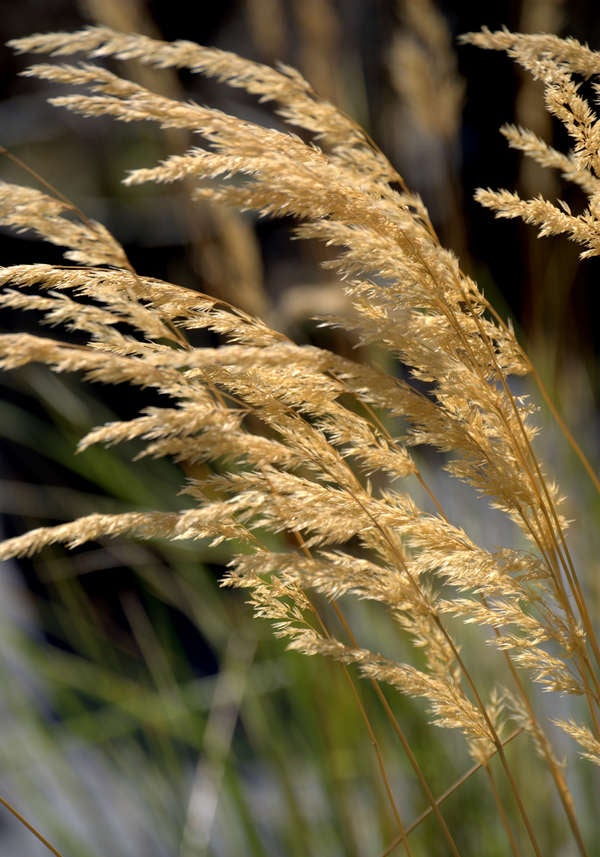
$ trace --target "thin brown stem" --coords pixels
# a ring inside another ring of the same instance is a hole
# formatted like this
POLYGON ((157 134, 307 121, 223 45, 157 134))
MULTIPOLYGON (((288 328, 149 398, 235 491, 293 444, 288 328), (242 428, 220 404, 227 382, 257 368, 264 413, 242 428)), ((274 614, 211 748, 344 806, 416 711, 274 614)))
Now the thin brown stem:
MULTIPOLYGON (((409 742, 392 711, 388 701, 379 684, 375 679, 371 679, 371 685, 375 691, 390 721, 408 759, 430 804, 430 810, 434 813, 449 846, 455 857, 461 857, 454 839, 440 810, 439 806, 431 789, 413 752, 409 742)), ((336 603, 332 602, 334 610, 353 646, 358 647, 358 642, 342 611, 336 603)))
MULTIPOLYGON (((500 760, 512 790, 524 825, 536 857, 542 857, 540 848, 517 784, 511 771, 502 748, 502 743, 492 722, 474 681, 461 656, 458 649, 438 615, 432 611, 430 615, 433 621, 445 639, 470 689, 476 704, 484 720, 491 739, 496 747, 500 760)), ((393 552, 397 554, 396 548, 386 528, 382 526, 361 501, 359 497, 351 495, 353 499, 373 522, 389 545, 393 552)), ((403 558, 399 556, 399 562, 418 598, 422 598, 421 588, 410 572, 403 558)))
MULTIPOLYGON (((573 803, 572 797, 560 766, 554 758, 550 744, 543 730, 539 724, 537 717, 522 682, 519 674, 508 652, 504 651, 505 659, 521 698, 527 710, 531 726, 535 733, 536 739, 544 754, 545 759, 556 786, 565 813, 582 857, 588 857, 588 852, 582 836, 573 803)), ((499 632, 494 628, 494 632, 497 637, 499 632)), ((482 599, 484 604, 486 599, 482 599)))
MULTIPOLYGON (((567 441, 579 459, 599 494, 600 492, 600 482, 590 463, 575 439, 552 400, 535 366, 523 349, 519 349, 522 358, 533 377, 549 410, 567 441)), ((594 626, 589 615, 576 573, 560 528, 560 536, 566 552, 571 575, 570 580, 580 612, 596 662, 600 667, 600 646, 598 642, 594 626)), ((484 300, 485 307, 504 330, 508 330, 507 326, 498 313, 488 302, 484 300)), ((598 688, 598 679, 594 676, 593 680, 598 688)))
MULTIPOLYGON (((535 366, 524 350, 520 348, 520 355, 526 364, 549 410, 564 436, 580 461, 596 490, 600 495, 600 480, 582 449, 573 435, 552 399, 535 366)), ((487 311, 491 314, 499 325, 507 332, 508 327, 500 315, 486 299, 482 298, 487 311)))
MULTIPOLYGON (((477 313, 473 311, 472 316, 478 328, 480 336, 486 347, 505 394, 510 404, 522 437, 523 445, 522 461, 529 475, 532 488, 540 498, 540 508, 548 527, 548 531, 555 543, 557 555, 560 559, 586 629, 590 632, 589 639, 598 664, 600 665, 600 651, 577 576, 560 521, 538 461, 532 448, 520 413, 503 371, 498 364, 492 344, 483 329, 477 313)), ((571 624, 574 619, 569 599, 563 584, 559 565, 553 578, 567 616, 571 624)), ((598 723, 592 700, 587 690, 586 694, 596 732, 599 737, 598 723)), ((589 673, 596 688, 596 694, 600 694, 600 681, 591 666, 587 665, 589 673)), ((576 652, 577 658, 587 662, 587 656, 579 648, 576 652)), ((521 453, 521 445, 515 437, 515 450, 521 453)), ((507 431, 512 431, 501 412, 500 417, 505 423, 507 431)), ((463 290, 467 301, 470 295, 463 290)), ((582 676, 586 669, 585 665, 582 670, 582 676)))
POLYGON ((22 825, 26 828, 56 857, 63 857, 63 856, 27 819, 12 806, 4 797, 0 796, 0 804, 6 808, 22 825))
POLYGON ((490 718, 482 699, 469 671, 464 663, 459 651, 438 617, 434 616, 434 621, 444 635, 469 686, 479 709, 485 721, 498 754, 501 763, 514 795, 521 818, 526 829, 532 847, 537 857, 542 857, 541 851, 518 786, 509 765, 504 752, 502 743, 490 718))
MULTIPOLYGON (((404 831, 404 826, 398 810, 385 765, 382 752, 374 730, 349 670, 346 665, 342 664, 343 670, 347 680, 375 752, 380 773, 389 804, 405 848, 407 857, 412 857, 412 853, 404 831)), ((330 632, 316 607, 308 598, 314 616, 325 636, 330 639, 330 632)), ((301 533, 293 532, 300 549, 308 559, 312 559, 311 551, 305 543, 301 533)), ((277 490, 267 474, 263 472, 263 476, 270 486, 273 496, 277 498, 277 490)))
MULTIPOLYGON (((582 855, 587 856, 587 850, 583 840, 575 812, 571 795, 559 765, 555 761, 549 743, 539 724, 520 677, 508 652, 503 650, 504 657, 522 699, 527 708, 531 723, 536 732, 536 736, 544 752, 545 758, 553 778, 572 831, 582 855)), ((442 507, 438 504, 440 513, 444 520, 449 521, 442 507)), ((482 604, 487 607, 487 602, 484 596, 480 596, 482 604)), ((494 634, 498 637, 500 632, 494 627, 494 634)), ((503 809, 499 806, 499 810, 502 814, 503 809)), ((593 708, 591 714, 595 714, 593 708)))
MULTIPOLYGON (((383 780, 385 790, 393 812, 395 821, 400 831, 399 837, 406 850, 407 857, 411 857, 412 853, 410 847, 406 830, 398 812, 380 748, 368 716, 351 675, 346 665, 342 665, 344 673, 349 683, 353 695, 369 736, 371 743, 376 754, 378 766, 383 780)), ((460 857, 457 851, 453 848, 453 853, 460 857)))
MULTIPOLYGON (((472 777, 484 767, 483 763, 476 763, 460 777, 437 798, 436 797, 435 802, 439 807, 446 801, 472 777)), ((405 830, 408 836, 427 819, 433 811, 433 806, 430 806, 419 815, 405 830)), ((396 848, 402 842, 398 837, 389 844, 384 852, 378 857, 388 857, 396 848)), ((513 732, 510 736, 503 741, 504 746, 506 746, 524 732, 524 728, 520 727, 513 732)))
MULTIPOLYGON (((12 153, 5 147, 0 144, 0 154, 2 154, 26 172, 33 178, 53 196, 74 212, 79 218, 92 232, 97 231, 93 221, 68 197, 60 191, 46 179, 34 169, 17 156, 12 153)), ((126 264, 126 270, 128 270, 137 278, 137 274, 128 259, 122 245, 118 245, 123 255, 123 260, 126 264)))
POLYGON ((517 857, 521 854, 519 847, 504 808, 493 773, 488 762, 484 767, 494 798, 497 807, 501 817, 501 821, 508 837, 513 854, 517 857))

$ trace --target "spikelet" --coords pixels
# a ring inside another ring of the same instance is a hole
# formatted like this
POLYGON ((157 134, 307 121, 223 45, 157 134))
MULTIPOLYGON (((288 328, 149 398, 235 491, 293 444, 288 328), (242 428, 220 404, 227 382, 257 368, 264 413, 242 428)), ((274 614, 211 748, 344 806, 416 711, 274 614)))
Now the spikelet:
POLYGON ((102 224, 86 219, 81 220, 78 213, 71 204, 56 199, 40 191, 0 181, 0 223, 13 227, 22 232, 29 231, 34 232, 41 238, 59 246, 70 248, 65 254, 66 258, 79 263, 93 265, 112 265, 116 267, 130 268, 124 251, 102 224))
POLYGON ((572 142, 572 149, 566 154, 559 152, 532 132, 525 129, 505 126, 503 133, 511 146, 522 151, 541 165, 559 170, 565 179, 579 186, 587 196, 588 205, 580 214, 573 214, 563 201, 552 202, 541 197, 525 200, 507 191, 480 190, 476 196, 481 203, 495 212, 498 217, 519 218, 538 227, 540 236, 565 234, 583 247, 581 259, 600 254, 599 225, 600 125, 594 107, 581 94, 580 77, 591 80, 593 89, 598 92, 597 78, 600 73, 600 54, 570 38, 564 40, 552 35, 525 35, 501 31, 493 33, 485 29, 481 32, 464 35, 461 40, 484 48, 505 51, 544 85, 546 107, 549 113, 562 123, 572 142))
POLYGON ((461 107, 464 91, 464 83, 457 74, 455 54, 452 45, 452 38, 444 16, 431 0, 422 0, 417 6, 408 0, 401 0, 397 4, 400 14, 408 26, 408 32, 396 32, 390 51, 389 64, 392 84, 408 108, 410 116, 420 131, 438 136, 445 141, 451 141, 459 128, 461 107))

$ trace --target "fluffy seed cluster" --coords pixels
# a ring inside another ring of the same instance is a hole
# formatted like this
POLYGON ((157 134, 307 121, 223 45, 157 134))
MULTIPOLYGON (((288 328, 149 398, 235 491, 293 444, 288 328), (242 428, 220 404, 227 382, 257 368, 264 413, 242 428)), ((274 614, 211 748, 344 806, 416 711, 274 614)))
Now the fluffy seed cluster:
POLYGON ((594 108, 581 93, 581 82, 590 80, 593 93, 597 96, 600 84, 595 80, 600 73, 600 54, 572 39, 561 39, 552 35, 523 35, 503 31, 493 33, 485 29, 481 32, 462 36, 463 41, 488 49, 505 51, 544 85, 546 109, 564 126, 572 141, 572 149, 568 154, 558 151, 531 131, 513 126, 505 126, 502 131, 510 146, 523 152, 542 166, 559 170, 564 178, 578 186, 585 195, 588 203, 583 212, 574 215, 565 201, 551 202, 540 197, 524 201, 509 191, 478 190, 478 201, 493 210, 498 217, 519 218, 538 227, 540 236, 564 234, 583 247, 581 257, 586 258, 600 254, 600 223, 599 219, 600 183, 600 129, 594 108))
MULTIPOLYGON (((183 154, 131 173, 126 183, 196 181, 195 195, 271 216, 294 215, 299 237, 320 240, 336 251, 332 263, 352 304, 352 314, 337 321, 364 345, 384 346, 403 368, 406 380, 319 348, 297 345, 256 318, 224 302, 134 272, 117 242, 101 225, 81 218, 70 205, 42 192, 5 184, 0 189, 0 222, 32 231, 66 248, 76 266, 18 265, 0 271, 3 306, 41 311, 48 322, 88 336, 85 345, 21 334, 0 337, 1 365, 6 369, 41 361, 58 372, 80 371, 90 380, 152 388, 164 395, 169 406, 148 408, 133 419, 94 428, 79 446, 144 441, 142 456, 170 456, 191 472, 198 462, 210 463, 209 475, 189 477, 183 490, 191 500, 187 511, 97 515, 27 533, 0 546, 2 558, 27 555, 57 541, 71 546, 109 536, 230 541, 235 552, 225 583, 247 589, 257 614, 271 620, 293 649, 336 659, 413 697, 424 697, 436 724, 461 730, 479 762, 502 750, 507 719, 530 732, 553 773, 565 807, 570 801, 559 766, 520 681, 524 673, 548 691, 580 695, 587 700, 591 724, 562 723, 592 761, 600 762, 595 724, 600 698, 594 634, 566 541, 558 495, 533 452, 532 406, 513 392, 508 376, 526 374, 531 368, 509 325, 502 323, 452 254, 440 246, 426 209, 363 131, 315 93, 294 69, 265 67, 226 52, 181 41, 170 44, 98 27, 70 34, 35 35, 12 43, 19 52, 133 60, 160 68, 184 68, 241 88, 269 103, 291 130, 270 129, 202 105, 172 101, 95 65, 38 64, 25 73, 45 80, 86 87, 86 94, 62 95, 52 101, 86 116, 111 116, 125 122, 144 120, 190 132, 198 143, 183 154), (476 544, 431 494, 431 507, 421 509, 405 486, 416 481, 429 492, 413 450, 424 445, 442 453, 450 475, 469 484, 518 525, 530 546, 491 551, 476 544), (346 595, 375 601, 387 609, 420 652, 418 666, 389 659, 326 627, 315 595, 334 603, 346 595), (479 625, 512 673, 512 688, 493 689, 486 700, 474 685, 454 634, 458 622, 479 625), (190 347, 186 333, 206 329, 222 338, 220 347, 190 347)), ((505 191, 479 191, 479 200, 502 216, 525 218, 547 234, 566 233, 584 246, 584 255, 597 254, 600 132, 595 114, 579 93, 572 74, 590 76, 600 71, 599 56, 574 42, 544 37, 485 32, 467 37, 475 45, 506 50, 547 85, 547 108, 564 123, 574 141, 573 152, 564 156, 525 130, 504 129, 510 143, 579 184, 589 197, 589 208, 579 216, 544 200, 523 201, 505 191)))

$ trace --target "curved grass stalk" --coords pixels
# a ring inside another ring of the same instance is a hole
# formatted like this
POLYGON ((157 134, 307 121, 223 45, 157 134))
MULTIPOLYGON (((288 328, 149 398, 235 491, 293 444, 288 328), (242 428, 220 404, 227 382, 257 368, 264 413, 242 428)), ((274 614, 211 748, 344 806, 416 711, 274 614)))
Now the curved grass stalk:
MULTIPOLYGON (((530 722, 556 785, 559 796, 578 847, 583 857, 587 857, 588 853, 581 832, 574 809, 572 796, 560 767, 556 762, 548 741, 534 711, 519 675, 507 650, 502 653, 528 713, 530 722)), ((448 522, 447 516, 435 495, 418 469, 415 474, 419 482, 433 502, 441 518, 448 522)), ((518 850, 496 790, 491 782, 498 805, 498 809, 514 853, 518 850)), ((370 415, 391 443, 395 443, 385 426, 372 410, 367 406, 370 415)), ((428 794, 432 806, 422 817, 426 817, 437 804, 433 796, 428 794)), ((478 764, 466 775, 466 779, 483 766, 478 764)), ((504 744, 521 733, 522 729, 518 729, 504 744)), ((485 596, 480 596, 483 605, 487 607, 485 596)), ((595 720, 595 712, 592 706, 591 713, 595 720)), ((345 625, 347 633, 351 634, 350 629, 345 625)), ((498 630, 494 628, 495 635, 499 636, 498 630)), ((448 796, 455 789, 451 788, 448 796)), ((489 777, 489 769, 485 766, 489 777)), ((352 643, 357 645, 354 638, 352 643)))

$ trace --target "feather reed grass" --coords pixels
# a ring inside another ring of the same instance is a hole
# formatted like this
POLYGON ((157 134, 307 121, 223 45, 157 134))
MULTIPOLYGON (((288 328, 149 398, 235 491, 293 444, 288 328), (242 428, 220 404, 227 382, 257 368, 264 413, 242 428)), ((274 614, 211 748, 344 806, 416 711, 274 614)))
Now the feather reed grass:
MULTIPOLYGON (((106 384, 126 384, 159 392, 164 404, 145 408, 137 417, 97 426, 81 439, 79 449, 137 441, 140 457, 170 457, 188 474, 182 489, 188 508, 89 515, 7 540, 0 547, 2 559, 31 555, 53 544, 77 545, 106 538, 189 540, 232 547, 225 585, 246 590, 257 617, 267 618, 292 650, 333 660, 368 680, 410 759, 447 853, 463 853, 393 711, 381 684, 424 703, 432 724, 461 733, 475 768, 483 771, 504 829, 506 854, 544 854, 543 835, 532 820, 525 784, 515 775, 507 744, 530 740, 555 787, 575 853, 591 856, 552 729, 536 691, 582 700, 575 716, 555 720, 587 760, 600 765, 600 651, 584 588, 569 548, 560 492, 535 453, 536 407, 513 380, 534 368, 513 334, 449 251, 441 246, 423 203, 354 121, 318 96, 294 68, 270 68, 220 50, 91 27, 78 32, 35 35, 11 43, 18 52, 135 61, 159 69, 184 69, 212 77, 274 105, 275 114, 290 130, 265 127, 212 108, 173 100, 91 63, 33 65, 24 74, 86 91, 54 97, 52 103, 87 116, 109 116, 124 122, 148 121, 193 135, 198 144, 153 166, 133 170, 126 184, 194 182, 194 197, 297 221, 295 236, 325 243, 352 310, 334 321, 367 349, 385 349, 398 373, 294 342, 261 320, 224 301, 136 273, 113 235, 53 193, 5 183, 0 187, 0 222, 65 247, 69 265, 17 265, 0 270, 3 307, 41 312, 46 323, 64 328, 66 339, 20 333, 0 337, 0 363, 7 370, 38 362, 106 384), (420 463, 424 448, 436 452, 449 476, 467 485, 514 524, 515 543, 492 549, 477 543, 455 513, 436 496, 420 463), (402 656, 373 650, 349 618, 354 599, 372 602, 392 616, 402 656), (494 680, 480 678, 467 639, 485 640, 497 653, 494 680), (194 344, 200 332, 209 332, 220 344, 194 344)), ((589 201, 580 215, 544 199, 523 200, 508 191, 479 190, 477 199, 501 217, 519 217, 548 235, 565 234, 582 246, 582 258, 599 254, 599 121, 577 83, 600 73, 599 55, 572 40, 484 31, 464 38, 481 47, 505 50, 546 85, 546 107, 567 129, 574 147, 565 155, 522 128, 504 128, 509 144, 577 184, 589 201)), ((356 700, 375 751, 396 834, 384 853, 401 847, 411 855, 411 818, 402 818, 385 757, 357 691, 356 700)))

